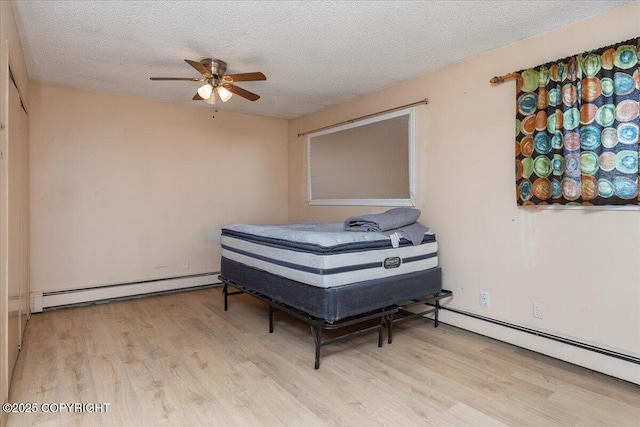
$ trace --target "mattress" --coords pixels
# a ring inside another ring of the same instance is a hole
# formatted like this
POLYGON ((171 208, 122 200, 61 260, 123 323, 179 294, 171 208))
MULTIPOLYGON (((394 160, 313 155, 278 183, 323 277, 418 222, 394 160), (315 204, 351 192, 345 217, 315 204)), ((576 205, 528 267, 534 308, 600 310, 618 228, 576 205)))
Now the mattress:
POLYGON ((372 281, 433 269, 438 266, 436 234, 429 232, 425 233, 422 243, 414 246, 408 239, 400 238, 395 247, 392 238, 381 233, 344 231, 342 223, 302 222, 279 225, 266 225, 234 224, 226 226, 222 229, 221 242, 221 254, 224 259, 297 282, 321 288, 338 287, 359 282, 372 281))

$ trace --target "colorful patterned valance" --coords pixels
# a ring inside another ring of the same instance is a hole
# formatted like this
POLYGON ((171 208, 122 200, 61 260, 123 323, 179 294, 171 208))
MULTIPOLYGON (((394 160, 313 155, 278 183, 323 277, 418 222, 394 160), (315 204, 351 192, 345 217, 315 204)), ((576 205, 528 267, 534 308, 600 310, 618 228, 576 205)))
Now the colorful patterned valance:
POLYGON ((640 54, 640 37, 620 43, 521 71, 517 79, 516 102, 516 192, 518 205, 540 205, 549 204, 572 205, 639 205, 638 179, 640 82, 638 58, 640 54))

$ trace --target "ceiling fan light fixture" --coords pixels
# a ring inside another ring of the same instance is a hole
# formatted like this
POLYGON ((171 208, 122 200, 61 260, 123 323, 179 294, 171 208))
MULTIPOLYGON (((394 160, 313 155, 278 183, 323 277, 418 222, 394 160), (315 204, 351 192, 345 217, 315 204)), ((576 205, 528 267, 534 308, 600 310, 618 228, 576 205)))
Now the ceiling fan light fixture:
POLYGON ((226 102, 232 97, 233 93, 221 86, 217 88, 217 90, 218 94, 223 102, 226 102))
POLYGON ((231 74, 226 75, 227 66, 226 62, 218 59, 205 58, 199 61, 195 61, 187 59, 183 60, 201 74, 201 78, 173 77, 151 77, 150 80, 171 80, 201 82, 205 83, 197 89, 197 93, 191 99, 197 101, 202 100, 208 104, 213 105, 216 112, 218 96, 225 103, 235 94, 249 101, 257 101, 261 96, 235 85, 235 82, 258 81, 262 81, 267 79, 265 75, 261 72, 255 72, 231 74))
POLYGON ((213 86, 209 83, 207 83, 199 88, 197 92, 199 96, 203 98, 204 100, 208 100, 211 96, 213 90, 213 86))

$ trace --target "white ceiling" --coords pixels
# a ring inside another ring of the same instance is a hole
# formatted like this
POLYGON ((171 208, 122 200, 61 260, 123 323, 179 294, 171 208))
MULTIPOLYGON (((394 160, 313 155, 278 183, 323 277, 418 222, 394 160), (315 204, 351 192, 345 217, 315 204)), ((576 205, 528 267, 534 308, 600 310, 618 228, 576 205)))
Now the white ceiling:
POLYGON ((42 82, 211 108, 206 103, 190 100, 200 84, 186 81, 149 81, 150 76, 200 77, 183 59, 220 58, 228 63, 228 73, 262 71, 269 80, 261 82, 242 82, 239 86, 261 95, 261 99, 252 103, 236 95, 219 109, 286 119, 299 117, 491 50, 588 17, 632 1, 628 0, 550 1, 271 1, 49 1, 13 0, 30 78, 42 82))

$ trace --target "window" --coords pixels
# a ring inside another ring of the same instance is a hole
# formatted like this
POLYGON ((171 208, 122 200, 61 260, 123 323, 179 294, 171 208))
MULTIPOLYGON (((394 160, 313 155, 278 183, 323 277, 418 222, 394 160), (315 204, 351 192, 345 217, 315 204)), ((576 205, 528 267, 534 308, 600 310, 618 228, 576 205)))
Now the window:
POLYGON ((408 108, 356 122, 309 134, 307 138, 308 166, 308 192, 310 205, 358 205, 381 206, 415 206, 414 154, 415 150, 414 121, 414 108, 408 108))

